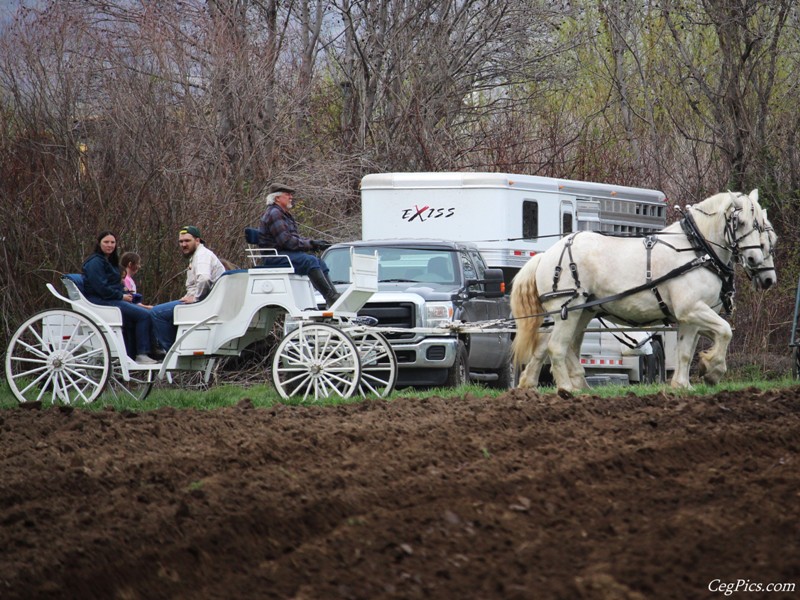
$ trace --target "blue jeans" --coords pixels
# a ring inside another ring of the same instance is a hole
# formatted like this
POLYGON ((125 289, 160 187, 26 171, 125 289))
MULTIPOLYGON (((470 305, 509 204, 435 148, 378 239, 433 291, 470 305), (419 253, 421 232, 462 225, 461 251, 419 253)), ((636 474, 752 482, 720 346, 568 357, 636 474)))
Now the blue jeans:
POLYGON ((114 306, 120 309, 122 315, 125 338, 135 340, 131 347, 126 348, 128 353, 147 354, 151 351, 151 332, 152 326, 151 311, 140 306, 121 300, 106 300, 96 297, 86 297, 89 301, 95 304, 107 306, 114 306))
POLYGON ((292 251, 278 250, 278 253, 288 256, 290 258, 296 274, 301 275, 306 275, 312 270, 316 268, 322 269, 323 273, 327 273, 329 269, 323 260, 314 255, 299 251, 292 251))
POLYGON ((164 351, 168 351, 174 343, 177 335, 177 328, 174 324, 174 308, 184 302, 177 300, 156 305, 151 309, 153 333, 157 342, 164 351))

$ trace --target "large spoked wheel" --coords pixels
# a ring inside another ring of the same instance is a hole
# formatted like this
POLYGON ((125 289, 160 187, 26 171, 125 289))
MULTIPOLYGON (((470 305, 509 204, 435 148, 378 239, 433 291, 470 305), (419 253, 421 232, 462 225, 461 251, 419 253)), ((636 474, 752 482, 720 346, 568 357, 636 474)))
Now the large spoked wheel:
POLYGON ((371 331, 355 331, 350 333, 358 349, 361 362, 361 377, 358 389, 361 396, 375 395, 382 398, 388 396, 394 389, 397 379, 398 368, 396 356, 390 344, 382 334, 371 331))
POLYGON ((55 403, 72 404, 76 402, 91 403, 102 393, 108 379, 110 370, 110 354, 107 343, 98 326, 81 314, 66 310, 48 310, 31 317, 14 334, 9 345, 6 357, 6 375, 12 392, 20 403, 49 401, 55 403))
POLYGON ((282 397, 302 396, 303 400, 310 398, 316 400, 336 396, 344 398, 350 397, 358 387, 361 376, 361 366, 358 349, 352 339, 345 333, 330 325, 320 323, 302 324, 285 336, 276 349, 272 364, 272 373, 274 385, 282 397))
POLYGON ((143 370, 129 370, 129 380, 125 381, 123 377, 119 361, 115 359, 104 396, 119 400, 131 399, 137 401, 142 401, 148 396, 152 388, 156 371, 151 369, 143 370))

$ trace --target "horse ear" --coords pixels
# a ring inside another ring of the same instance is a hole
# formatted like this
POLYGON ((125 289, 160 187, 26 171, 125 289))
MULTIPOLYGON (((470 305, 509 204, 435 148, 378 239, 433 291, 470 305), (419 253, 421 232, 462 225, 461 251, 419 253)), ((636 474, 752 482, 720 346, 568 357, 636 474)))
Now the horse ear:
POLYGON ((756 188, 751 191, 749 195, 750 199, 754 201, 754 202, 758 202, 758 189, 756 188))

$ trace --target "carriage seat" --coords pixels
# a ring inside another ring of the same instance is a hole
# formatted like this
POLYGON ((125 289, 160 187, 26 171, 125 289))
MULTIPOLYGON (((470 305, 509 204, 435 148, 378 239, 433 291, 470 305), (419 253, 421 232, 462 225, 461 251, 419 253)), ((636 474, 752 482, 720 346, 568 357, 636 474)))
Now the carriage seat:
POLYGON ((244 231, 247 244, 247 252, 252 264, 252 268, 260 268, 281 269, 289 273, 295 272, 293 266, 288 256, 278 254, 278 249, 261 246, 259 244, 259 229, 247 227, 244 231))
POLYGON ((77 273, 71 274, 63 274, 61 279, 66 291, 73 310, 87 316, 89 311, 94 314, 111 327, 122 327, 122 316, 121 312, 117 307, 111 306, 106 306, 92 303, 85 296, 85 290, 83 274, 77 273))
POLYGON ((200 301, 189 304, 180 304, 175 307, 173 321, 175 325, 189 325, 199 322, 212 315, 218 315, 210 322, 219 323, 231 320, 239 315, 247 295, 248 283, 248 271, 244 269, 227 270, 218 278, 206 296, 200 301))

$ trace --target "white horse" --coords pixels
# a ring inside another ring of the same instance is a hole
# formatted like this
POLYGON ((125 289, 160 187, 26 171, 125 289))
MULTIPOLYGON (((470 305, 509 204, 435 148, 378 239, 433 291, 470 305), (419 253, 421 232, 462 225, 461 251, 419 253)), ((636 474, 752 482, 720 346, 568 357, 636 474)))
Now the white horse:
POLYGON ((667 321, 678 323, 677 367, 671 382, 672 387, 689 387, 689 366, 700 335, 710 337, 713 346, 700 355, 699 371, 708 383, 716 383, 726 371, 725 357, 731 337, 731 326, 717 314, 729 304, 732 293, 732 259, 737 258, 752 277, 754 284, 763 289, 770 287, 777 279, 772 256, 776 238, 765 212, 758 203, 757 189, 747 195, 728 192, 715 195, 687 209, 681 221, 645 238, 621 238, 590 232, 580 232, 563 239, 547 251, 532 258, 515 277, 511 297, 512 312, 517 322, 517 332, 514 342, 514 360, 517 365, 528 364, 520 379, 520 387, 536 387, 544 359, 549 353, 552 373, 559 389, 572 390, 587 387, 579 356, 584 331, 592 317, 601 316, 615 323, 644 325, 667 321), (553 329, 547 333, 540 331, 544 316, 554 314, 553 329))

